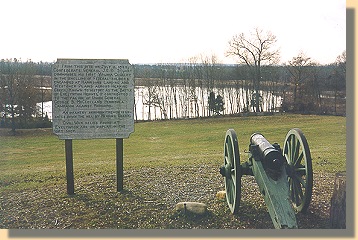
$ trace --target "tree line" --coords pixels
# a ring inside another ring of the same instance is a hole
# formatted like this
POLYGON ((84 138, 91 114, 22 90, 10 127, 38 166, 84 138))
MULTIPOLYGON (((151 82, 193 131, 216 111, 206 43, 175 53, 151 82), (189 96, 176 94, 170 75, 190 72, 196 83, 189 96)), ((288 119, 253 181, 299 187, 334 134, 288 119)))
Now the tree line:
MULTIPOLYGON (((256 28, 252 32, 239 34, 232 37, 228 44, 226 55, 234 57, 238 64, 234 66, 221 65, 215 55, 208 56, 200 55, 188 59, 187 63, 179 64, 161 64, 153 66, 138 66, 136 72, 142 79, 156 79, 152 85, 171 86, 172 90, 165 90, 169 95, 164 95, 154 88, 149 91, 143 104, 149 106, 149 116, 151 106, 158 106, 163 114, 162 118, 167 118, 167 110, 171 111, 170 107, 166 107, 169 97, 169 104, 172 100, 177 107, 177 97, 175 93, 175 80, 179 78, 184 89, 184 99, 188 101, 186 105, 180 104, 186 109, 191 107, 195 112, 199 111, 198 99, 207 98, 209 102, 208 106, 202 102, 202 109, 209 108, 208 114, 202 116, 210 116, 211 111, 217 114, 226 110, 222 107, 217 112, 217 106, 213 105, 215 93, 219 96, 219 105, 223 105, 222 100, 230 101, 229 107, 233 110, 225 113, 232 114, 244 112, 280 111, 291 112, 325 114, 345 114, 345 98, 346 52, 344 51, 339 55, 334 63, 327 65, 321 65, 302 52, 286 63, 280 64, 280 51, 276 45, 277 39, 271 32, 256 28), (281 96, 282 101, 278 107, 273 96, 281 96), (195 90, 197 87, 206 91, 201 91, 202 96, 199 98, 195 90), (263 90, 270 93, 268 98, 263 98, 263 90), (227 97, 222 95, 229 86, 233 90, 226 93, 227 97), (241 97, 237 96, 234 102, 233 95, 241 93, 241 97), (272 105, 268 108, 263 106, 272 105), (235 104, 240 106, 235 108, 235 104)), ((143 80, 138 84, 143 84, 143 80)))
POLYGON ((147 105, 147 119, 165 119, 221 115, 232 115, 250 112, 276 112, 280 111, 285 112, 345 115, 345 62, 340 61, 327 65, 316 64, 303 54, 301 53, 291 61, 284 65, 261 66, 260 73, 260 87, 257 92, 251 79, 252 75, 251 69, 244 65, 226 65, 212 61, 208 62, 194 61, 176 64, 135 65, 135 85, 140 86, 145 86, 147 90, 137 101, 142 101, 139 105, 147 105), (155 108, 160 110, 160 114, 155 112, 155 108), (280 97, 280 102, 274 101, 280 97), (157 115, 150 118, 153 114, 157 115))
MULTIPOLYGON (((242 33, 234 36, 229 41, 226 55, 235 57, 237 64, 222 64, 215 55, 199 55, 189 58, 185 63, 155 64, 150 65, 140 64, 134 64, 135 86, 146 86, 146 90, 140 97, 141 105, 146 106, 148 119, 152 119, 151 115, 155 114, 154 119, 167 119, 189 117, 210 116, 222 114, 234 114, 250 112, 276 111, 303 113, 328 114, 345 115, 346 61, 346 55, 345 51, 338 55, 336 61, 327 65, 321 65, 301 51, 288 62, 279 64, 280 53, 276 45, 276 37, 270 32, 266 32, 257 28, 249 33, 242 33), (280 96, 281 102, 275 102, 276 96, 280 96), (158 108, 160 113, 156 115, 158 108)), ((51 92, 45 87, 51 87, 52 63, 42 62, 36 63, 30 60, 24 61, 15 58, 0 60, 0 99, 1 127, 20 128, 50 126, 50 122, 40 109, 36 108, 36 104, 51 99, 51 92)))
MULTIPOLYGON (((0 60, 0 112, 1 116, 0 123, 0 127, 10 127, 15 135, 15 129, 18 128, 49 127, 51 123, 46 115, 41 114, 37 108, 37 103, 42 102, 45 100, 44 86, 50 86, 49 78, 44 77, 49 74, 48 70, 51 65, 47 63, 35 63, 30 60, 23 62, 15 58, 13 59, 0 60)), ((47 94, 46 100, 49 94, 47 94)))

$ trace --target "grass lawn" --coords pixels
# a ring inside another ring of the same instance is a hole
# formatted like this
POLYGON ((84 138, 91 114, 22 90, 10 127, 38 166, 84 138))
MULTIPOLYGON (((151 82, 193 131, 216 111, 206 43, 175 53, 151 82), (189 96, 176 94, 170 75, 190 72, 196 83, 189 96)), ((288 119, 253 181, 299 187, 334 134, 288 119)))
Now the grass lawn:
MULTIPOLYGON (((278 142, 283 148, 283 142, 288 131, 292 128, 300 128, 306 136, 311 151, 314 174, 332 174, 346 169, 346 117, 332 116, 297 115, 285 115, 245 117, 224 117, 201 119, 161 121, 135 123, 135 131, 128 139, 124 139, 124 188, 131 186, 135 189, 138 180, 151 178, 144 173, 150 168, 157 172, 157 177, 164 176, 170 178, 173 186, 177 185, 183 178, 172 169, 204 169, 208 167, 217 170, 217 178, 220 178, 218 171, 223 162, 223 144, 226 131, 230 128, 234 129, 238 136, 241 160, 246 162, 249 141, 251 134, 255 132, 261 132, 271 143, 278 142), (133 172, 140 173, 134 180, 128 180, 133 172)), ((53 134, 51 129, 19 130, 19 136, 5 136, 5 130, 1 130, 0 141, 0 193, 3 197, 8 194, 20 195, 25 191, 35 191, 42 190, 38 198, 49 198, 45 191, 55 189, 61 198, 66 198, 66 187, 64 141, 59 139, 53 134)), ((100 182, 112 185, 106 191, 115 191, 115 139, 95 139, 93 140, 73 140, 75 188, 75 192, 80 192, 94 182, 100 182)), ((100 227, 121 228, 127 226, 113 223, 109 225, 96 225, 93 220, 85 219, 80 220, 89 222, 84 227, 100 227)), ((8 207, 1 197, 0 217, 7 214, 8 207)), ((19 223, 2 223, 0 218, 0 228, 19 227, 19 223)), ((154 225, 149 226, 156 228, 178 228, 177 225, 154 225)), ((100 195, 94 201, 100 201, 104 195, 100 195)), ((97 214, 93 212, 87 212, 87 216, 97 214)), ((74 224, 70 227, 83 227, 74 224)), ((47 225, 43 223, 45 227, 55 227, 47 225)), ((63 228, 65 224, 57 226, 63 228)), ((31 227, 29 224, 22 227, 31 227)), ((37 228, 39 225, 31 226, 37 228)))

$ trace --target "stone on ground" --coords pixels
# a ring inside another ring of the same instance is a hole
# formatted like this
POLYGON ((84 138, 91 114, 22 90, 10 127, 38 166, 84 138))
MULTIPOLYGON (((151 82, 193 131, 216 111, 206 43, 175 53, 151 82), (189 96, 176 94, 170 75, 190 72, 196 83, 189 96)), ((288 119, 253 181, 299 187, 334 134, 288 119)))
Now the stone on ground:
POLYGON ((178 204, 177 202, 175 209, 177 210, 175 211, 180 211, 184 213, 189 212, 197 214, 205 214, 207 210, 207 208, 206 204, 197 202, 179 202, 178 204))
POLYGON ((217 199, 220 199, 221 200, 226 198, 226 191, 218 191, 216 195, 217 199))

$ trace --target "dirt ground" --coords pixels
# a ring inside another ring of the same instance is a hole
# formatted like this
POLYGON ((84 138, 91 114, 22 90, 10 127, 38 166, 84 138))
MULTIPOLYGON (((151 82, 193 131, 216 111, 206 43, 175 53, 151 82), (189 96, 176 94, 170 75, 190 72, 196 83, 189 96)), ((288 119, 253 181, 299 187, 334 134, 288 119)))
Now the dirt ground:
MULTIPOLYGON (((212 166, 203 166, 199 167, 143 168, 124 172, 124 192, 116 192, 116 175, 88 176, 75 180, 75 196, 68 196, 66 192, 66 185, 62 179, 60 184, 39 189, 19 192, 15 191, 5 191, 0 197, 0 227, 8 229, 34 229, 50 228, 65 229, 69 228, 82 229, 96 229, 100 228, 111 229, 195 229, 269 229, 274 228, 264 201, 252 176, 243 176, 241 189, 242 195, 239 214, 234 216, 230 212, 225 200, 216 199, 216 193, 224 188, 224 182, 217 168, 212 166), (175 211, 175 204, 182 201, 194 201, 207 204, 208 212, 203 215, 182 214, 175 211)), ((304 229, 322 229, 329 228, 329 221, 330 199, 332 195, 334 183, 334 174, 316 174, 314 176, 313 194, 311 204, 306 214, 298 213, 296 216, 299 228, 304 229)), ((40 180, 29 179, 29 183, 40 180)))

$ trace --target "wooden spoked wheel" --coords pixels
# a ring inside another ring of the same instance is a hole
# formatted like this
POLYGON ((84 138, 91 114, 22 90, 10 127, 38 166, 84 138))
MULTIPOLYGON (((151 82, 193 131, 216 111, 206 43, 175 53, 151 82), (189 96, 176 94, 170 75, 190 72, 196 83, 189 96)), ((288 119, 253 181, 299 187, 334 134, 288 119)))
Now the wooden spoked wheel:
POLYGON ((293 205, 294 209, 298 212, 306 212, 309 206, 312 196, 313 180, 312 161, 310 152, 308 144, 305 136, 301 130, 297 128, 293 128, 287 133, 286 138, 284 144, 283 153, 287 161, 287 171, 289 187, 289 192, 293 205))
POLYGON ((241 171, 240 162, 239 147, 236 133, 233 129, 229 129, 226 134, 224 145, 224 166, 220 169, 221 173, 225 178, 226 199, 229 206, 230 210, 233 214, 237 214, 240 203, 241 195, 241 171))

